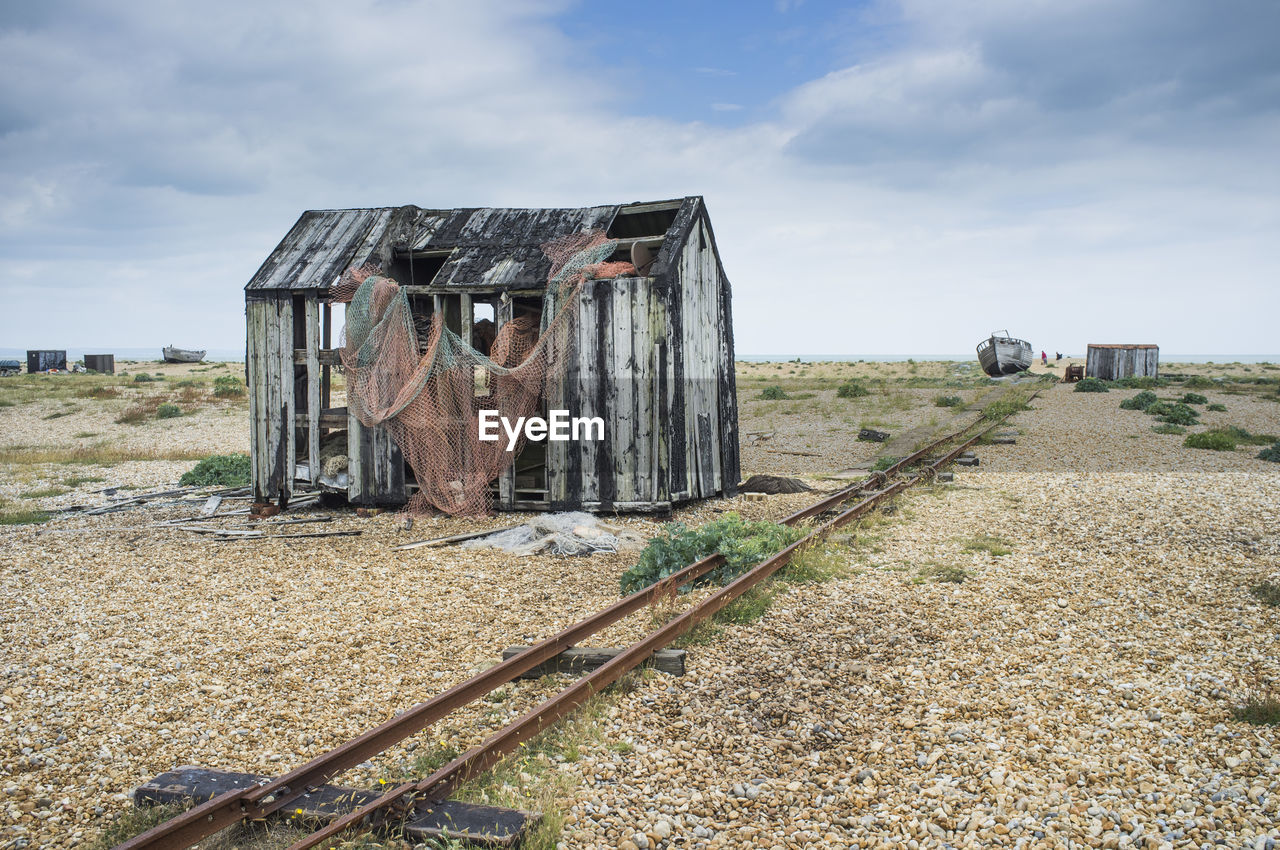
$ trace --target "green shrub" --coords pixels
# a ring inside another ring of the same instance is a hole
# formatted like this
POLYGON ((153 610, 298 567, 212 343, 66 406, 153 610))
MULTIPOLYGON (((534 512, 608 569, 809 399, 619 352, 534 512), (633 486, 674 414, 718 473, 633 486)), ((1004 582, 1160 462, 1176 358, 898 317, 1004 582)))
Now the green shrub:
POLYGON ((994 421, 1003 419, 1019 411, 1028 409, 1025 399, 1017 398, 1015 399, 1004 399, 987 405, 983 410, 982 415, 985 419, 994 421))
POLYGON ((1192 389, 1209 388, 1217 386, 1217 383, 1212 379, 1202 376, 1188 376, 1181 381, 1184 388, 1192 389))
POLYGON ((1219 429, 1229 434, 1240 444, 1248 445, 1267 446, 1280 440, 1280 437, 1268 434, 1253 434, 1245 429, 1234 425, 1230 425, 1223 429, 1219 429))
POLYGON ((213 383, 214 387, 214 395, 218 397, 234 397, 242 395, 245 390, 244 385, 238 377, 233 375, 223 375, 215 378, 213 383))
POLYGON ((133 379, 135 383, 145 383, 154 382, 159 379, 153 377, 146 373, 137 373, 133 379))
POLYGON ((785 393, 781 387, 777 385, 771 385, 763 388, 758 398, 766 400, 781 400, 790 399, 789 395, 785 393))
POLYGON ((1227 432, 1216 430, 1205 431, 1205 432, 1190 434, 1184 439, 1184 447, 1207 449, 1218 451, 1233 451, 1237 445, 1235 438, 1227 432))
POLYGON ((1120 408, 1130 410, 1146 410, 1158 401, 1156 394, 1148 390, 1144 390, 1131 398, 1121 402, 1120 408))
POLYGON ((1280 700, 1268 693, 1252 693, 1247 696, 1242 704, 1234 708, 1232 713, 1235 719, 1255 725, 1280 725, 1280 700))
POLYGON ((1208 403, 1207 397, 1198 393, 1188 392, 1180 399, 1182 403, 1190 405, 1194 404, 1199 405, 1203 405, 1208 403))
POLYGON ((248 455, 238 454, 212 455, 198 462, 195 467, 180 478, 179 484, 183 486, 200 486, 233 487, 247 486, 251 479, 251 462, 248 455))
POLYGON ((1159 434, 1165 434, 1180 435, 1186 433, 1186 428, 1172 423, 1167 423, 1151 427, 1152 431, 1159 434))
POLYGON ((182 410, 178 405, 170 403, 163 403, 158 406, 156 413, 157 418, 162 419, 174 418, 182 415, 182 410))
POLYGON ((1159 401, 1147 407, 1146 413, 1155 416, 1162 422, 1185 426, 1198 424, 1198 415, 1195 410, 1183 403, 1159 401))
POLYGON ((856 398, 870 395, 870 390, 857 380, 849 380, 839 386, 837 390, 837 397, 842 398, 856 398))
POLYGON ((1226 405, 1219 403, 1211 403, 1213 404, 1208 404, 1206 408, 1208 411, 1223 412, 1227 411, 1226 405))
POLYGON ((1110 383, 1110 385, 1118 388, 1133 389, 1152 389, 1166 386, 1170 383, 1168 379, 1150 376, 1131 376, 1118 379, 1110 383))
POLYGON ((1264 449, 1258 453, 1257 458, 1272 462, 1280 463, 1280 440, 1273 445, 1264 449))
POLYGON ((718 552, 725 556, 725 563, 698 580, 695 584, 726 584, 752 566, 804 536, 804 530, 765 521, 745 521, 737 513, 728 513, 718 519, 693 529, 682 523, 670 523, 652 539, 641 554, 638 563, 622 574, 620 581, 622 594, 629 594, 649 586, 677 572, 687 565, 718 552))
POLYGON ((898 462, 902 458, 895 456, 886 456, 877 459, 873 465, 872 470, 875 471, 884 471, 898 462))
POLYGON ((1266 605, 1275 607, 1280 605, 1280 584, 1267 580, 1250 588, 1250 593, 1266 605))
POLYGON ((1105 382, 1096 378, 1088 377, 1076 382, 1074 392, 1108 392, 1109 388, 1105 382))
POLYGON ((936 407, 955 407, 963 404, 963 399, 958 396, 938 396, 933 400, 936 407))

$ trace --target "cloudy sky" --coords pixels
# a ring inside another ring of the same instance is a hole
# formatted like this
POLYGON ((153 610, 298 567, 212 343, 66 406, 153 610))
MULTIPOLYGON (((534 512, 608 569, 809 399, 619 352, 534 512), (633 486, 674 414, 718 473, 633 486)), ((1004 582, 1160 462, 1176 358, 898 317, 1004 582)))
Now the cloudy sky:
POLYGON ((326 0, 305 3, 65 2, 4 3, 0 30, 0 347, 243 347, 243 285, 304 208, 368 206, 570 206, 704 194, 732 285, 739 354, 965 353, 991 329, 1007 327, 1042 349, 1081 352, 1087 342, 1157 342, 1166 353, 1280 354, 1280 50, 1280 5, 1270 0, 872 0, 868 2, 573 2, 326 0))

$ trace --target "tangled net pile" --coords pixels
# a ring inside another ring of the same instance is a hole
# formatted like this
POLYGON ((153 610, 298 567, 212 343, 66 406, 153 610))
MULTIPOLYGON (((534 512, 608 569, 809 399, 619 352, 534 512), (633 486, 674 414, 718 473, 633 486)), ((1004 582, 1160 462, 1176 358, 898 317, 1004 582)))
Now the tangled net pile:
POLYGON ((511 421, 537 413, 547 382, 563 375, 571 362, 577 336, 577 298, 584 281, 636 273, 631 263, 605 262, 618 245, 598 230, 558 238, 541 247, 552 263, 540 324, 529 317, 518 317, 500 326, 486 356, 445 326, 440 311, 433 313, 425 347, 421 349, 407 293, 394 281, 368 265, 348 271, 331 291, 332 303, 349 302, 341 356, 346 372, 349 410, 367 427, 385 426, 412 469, 420 488, 406 508, 413 513, 429 513, 432 507, 451 515, 476 516, 491 512, 490 483, 514 462, 525 441, 521 438, 513 451, 506 451, 507 439, 492 442, 479 440, 479 410, 492 410, 511 421))

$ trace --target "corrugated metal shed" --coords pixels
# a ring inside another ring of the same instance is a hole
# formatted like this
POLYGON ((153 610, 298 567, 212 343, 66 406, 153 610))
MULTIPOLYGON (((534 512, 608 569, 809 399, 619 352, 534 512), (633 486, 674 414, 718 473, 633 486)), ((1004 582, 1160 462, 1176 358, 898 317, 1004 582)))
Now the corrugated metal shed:
POLYGON ((450 210, 430 210, 412 206, 363 209, 305 211, 246 286, 246 290, 327 289, 345 269, 372 259, 385 267, 394 256, 408 252, 444 256, 444 262, 430 283, 435 286, 486 287, 528 289, 544 287, 551 267, 540 246, 555 238, 588 230, 609 228, 618 213, 632 206, 640 210, 616 236, 624 238, 641 234, 629 232, 632 227, 652 232, 673 220, 676 212, 699 201, 693 197, 664 202, 572 208, 534 209, 512 208, 466 208, 450 210), (651 209, 666 206, 666 216, 651 209))

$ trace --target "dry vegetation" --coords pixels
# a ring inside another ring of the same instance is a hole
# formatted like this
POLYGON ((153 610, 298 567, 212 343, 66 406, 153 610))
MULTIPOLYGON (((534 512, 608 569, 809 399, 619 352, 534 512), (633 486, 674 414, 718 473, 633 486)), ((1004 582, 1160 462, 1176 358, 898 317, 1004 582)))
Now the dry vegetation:
MULTIPOLYGON (((1280 759, 1274 732, 1280 569, 1280 466, 1256 458, 1257 447, 1207 453, 1150 430, 1149 417, 1117 406, 1136 389, 1091 395, 1054 385, 1010 423, 1019 443, 980 447, 981 466, 956 473, 956 484, 925 487, 809 554, 800 566, 683 641, 692 655, 685 680, 639 673, 463 791, 464 798, 548 813, 532 848, 662 846, 987 846, 1025 841, 1032 846, 1244 846, 1276 833, 1280 759)), ((534 641, 617 599, 618 578, 634 554, 567 560, 467 550, 391 551, 395 543, 475 529, 474 521, 421 519, 409 531, 394 513, 363 519, 341 510, 326 528, 362 530, 358 538, 216 542, 148 524, 192 513, 180 506, 98 517, 47 517, 59 505, 104 502, 103 488, 165 488, 204 455, 247 450, 245 400, 213 395, 214 377, 242 374, 239 366, 177 367, 121 363, 131 375, 0 378, 2 541, 0 573, 0 847, 107 845, 146 826, 126 794, 152 775, 187 762, 272 774, 334 745, 493 663, 503 646, 534 641), (160 403, 179 406, 180 417, 156 419, 160 403)), ((906 453, 930 431, 976 418, 996 390, 971 363, 738 364, 745 474, 802 474, 812 483, 886 453, 906 453), (859 426, 892 431, 890 444, 854 442, 859 426), (871 393, 842 399, 837 388, 855 378, 871 393), (961 406, 938 407, 938 395, 960 396, 961 406), (790 399, 756 399, 770 385, 790 399)), ((510 685, 340 780, 356 786, 423 773, 526 710, 565 683, 555 678, 510 685)), ((1168 367, 1169 371, 1230 380, 1195 389, 1210 402, 1193 431, 1234 426, 1256 433, 1280 432, 1280 404, 1269 366, 1168 367)), ((778 518, 815 498, 802 494, 708 502, 679 511, 693 525, 735 509, 748 518, 778 518)), ((290 835, 280 828, 242 830, 205 847, 285 847, 290 835)), ((592 642, 620 646, 651 628, 657 610, 613 627, 592 642)), ((659 523, 635 516, 620 521, 648 537, 659 523)))

